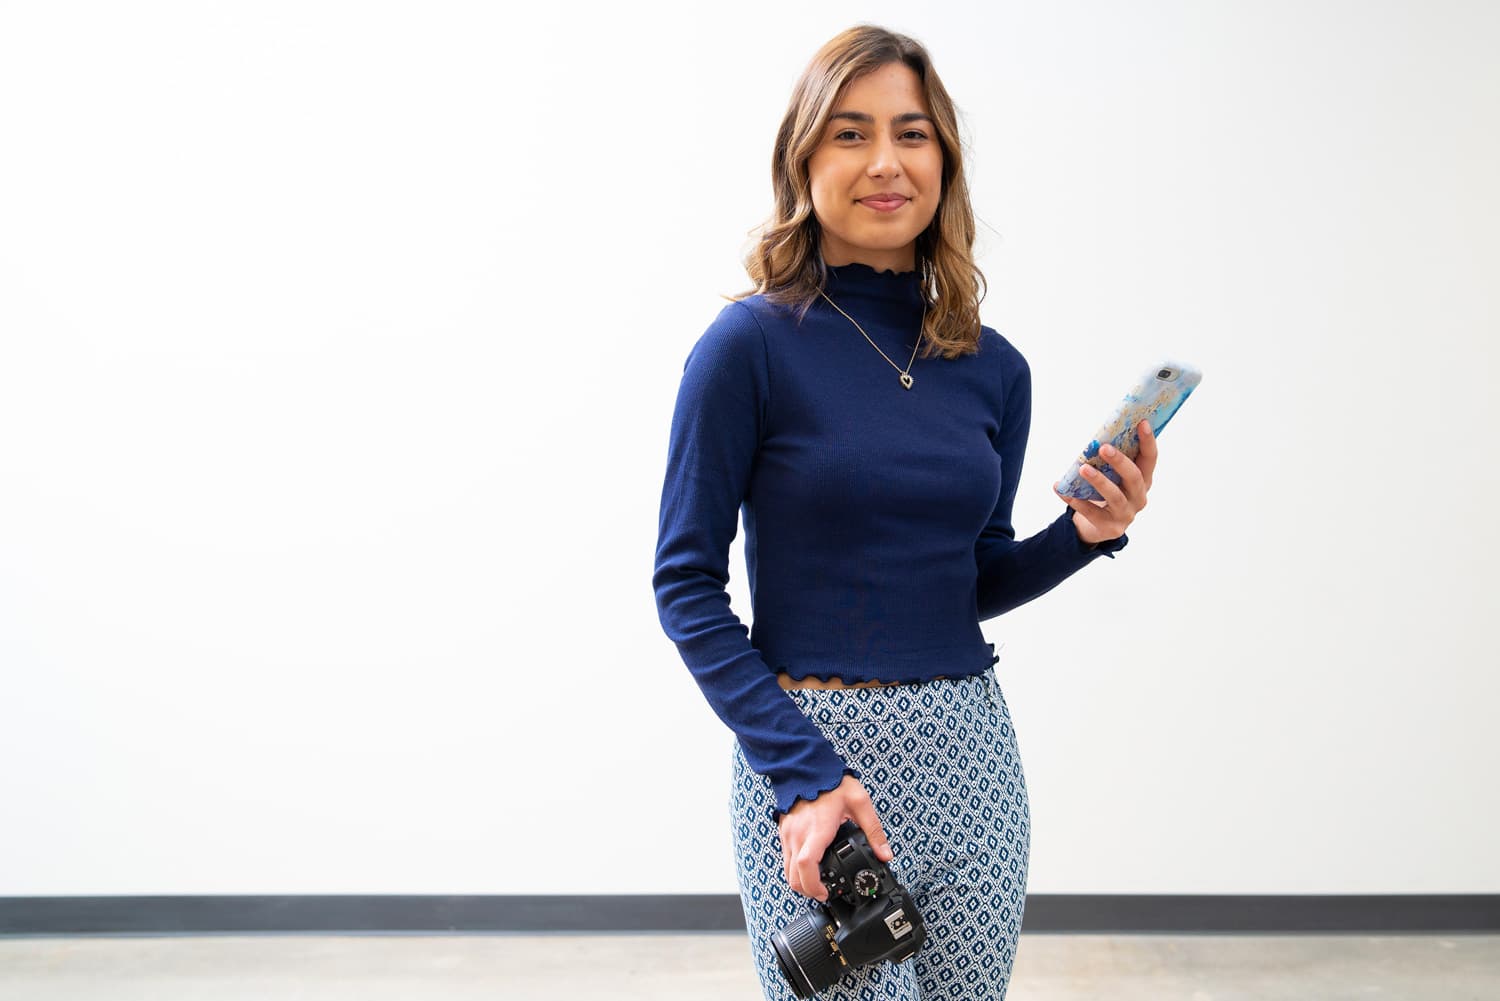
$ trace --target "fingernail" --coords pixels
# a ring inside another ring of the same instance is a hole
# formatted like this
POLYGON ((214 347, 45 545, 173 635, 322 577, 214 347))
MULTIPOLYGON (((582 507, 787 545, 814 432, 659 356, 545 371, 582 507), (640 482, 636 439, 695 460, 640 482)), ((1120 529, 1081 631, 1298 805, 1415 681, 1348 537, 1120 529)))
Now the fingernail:
POLYGON ((1106 444, 1102 446, 1100 450, 1105 456, 1112 457, 1116 455, 1116 449, 1111 445, 1106 444))

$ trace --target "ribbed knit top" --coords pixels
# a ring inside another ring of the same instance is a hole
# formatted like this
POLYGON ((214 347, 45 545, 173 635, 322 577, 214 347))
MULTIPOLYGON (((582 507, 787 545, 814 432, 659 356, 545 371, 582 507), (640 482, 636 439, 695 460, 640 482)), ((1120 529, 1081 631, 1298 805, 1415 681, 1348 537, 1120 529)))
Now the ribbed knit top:
MULTIPOLYGON (((852 323, 819 297, 799 324, 794 311, 755 296, 725 306, 687 355, 671 426, 653 580, 661 623, 716 714, 735 732, 751 768, 770 778, 777 797, 773 817, 837 785, 851 770, 775 679, 777 671, 799 678, 916 682, 981 674, 996 660, 978 624, 1047 592, 1091 561, 1125 547, 1127 536, 1092 547, 1079 540, 1068 508, 1038 533, 1018 542, 1010 519, 1030 427, 1031 372, 1020 352, 998 332, 984 326, 977 355, 916 358, 911 390, 852 323), (742 514, 753 623, 748 630, 729 605, 729 553, 742 514)), ((853 264, 829 267, 825 291, 903 370, 911 358, 924 310, 918 275, 853 264)))

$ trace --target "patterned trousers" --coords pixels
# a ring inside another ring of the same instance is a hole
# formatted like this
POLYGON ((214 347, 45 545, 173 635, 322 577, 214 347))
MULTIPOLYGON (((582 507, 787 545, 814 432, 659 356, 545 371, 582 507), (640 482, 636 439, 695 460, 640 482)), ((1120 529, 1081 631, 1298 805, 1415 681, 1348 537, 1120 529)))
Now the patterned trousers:
MULTIPOLYGON (((892 872, 909 892, 926 926, 927 938, 916 954, 901 964, 881 962, 854 968, 817 996, 830 1001, 1001 1001, 1008 987, 1023 917, 1030 837, 1029 805, 1015 734, 993 667, 976 676, 885 687, 789 690, 790 697, 860 775, 893 848, 892 872)), ((730 809, 739 885, 753 959, 767 1001, 797 1001, 776 962, 770 936, 807 910, 808 900, 787 887, 778 828, 769 818, 774 799, 769 780, 751 770, 735 741, 730 809)))

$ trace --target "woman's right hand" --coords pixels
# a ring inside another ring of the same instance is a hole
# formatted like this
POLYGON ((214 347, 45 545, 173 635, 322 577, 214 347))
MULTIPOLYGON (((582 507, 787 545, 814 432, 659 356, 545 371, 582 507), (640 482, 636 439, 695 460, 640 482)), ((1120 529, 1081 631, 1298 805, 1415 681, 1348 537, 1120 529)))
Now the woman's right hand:
POLYGON ((863 831, 878 859, 888 864, 894 857, 870 797, 860 781, 847 774, 840 785, 819 795, 811 801, 800 799, 778 820, 787 882, 792 890, 824 902, 829 894, 820 879, 819 868, 823 856, 844 820, 852 820, 863 831))

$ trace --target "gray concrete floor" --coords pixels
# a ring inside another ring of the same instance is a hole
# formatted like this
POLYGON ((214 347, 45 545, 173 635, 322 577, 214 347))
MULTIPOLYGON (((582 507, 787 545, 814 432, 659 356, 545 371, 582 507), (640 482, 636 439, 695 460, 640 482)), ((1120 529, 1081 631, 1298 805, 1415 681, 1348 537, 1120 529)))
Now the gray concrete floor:
MULTIPOLYGON (((487 1001, 760 1001, 743 934, 561 935, 415 935, 0 938, 0 1001, 189 1001, 359 1001, 483 999, 487 1001)), ((1493 1001, 1500 998, 1500 935, 1322 936, 1034 935, 1022 936, 1008 1001, 1342 1001, 1346 999, 1417 1001, 1493 1001)))

